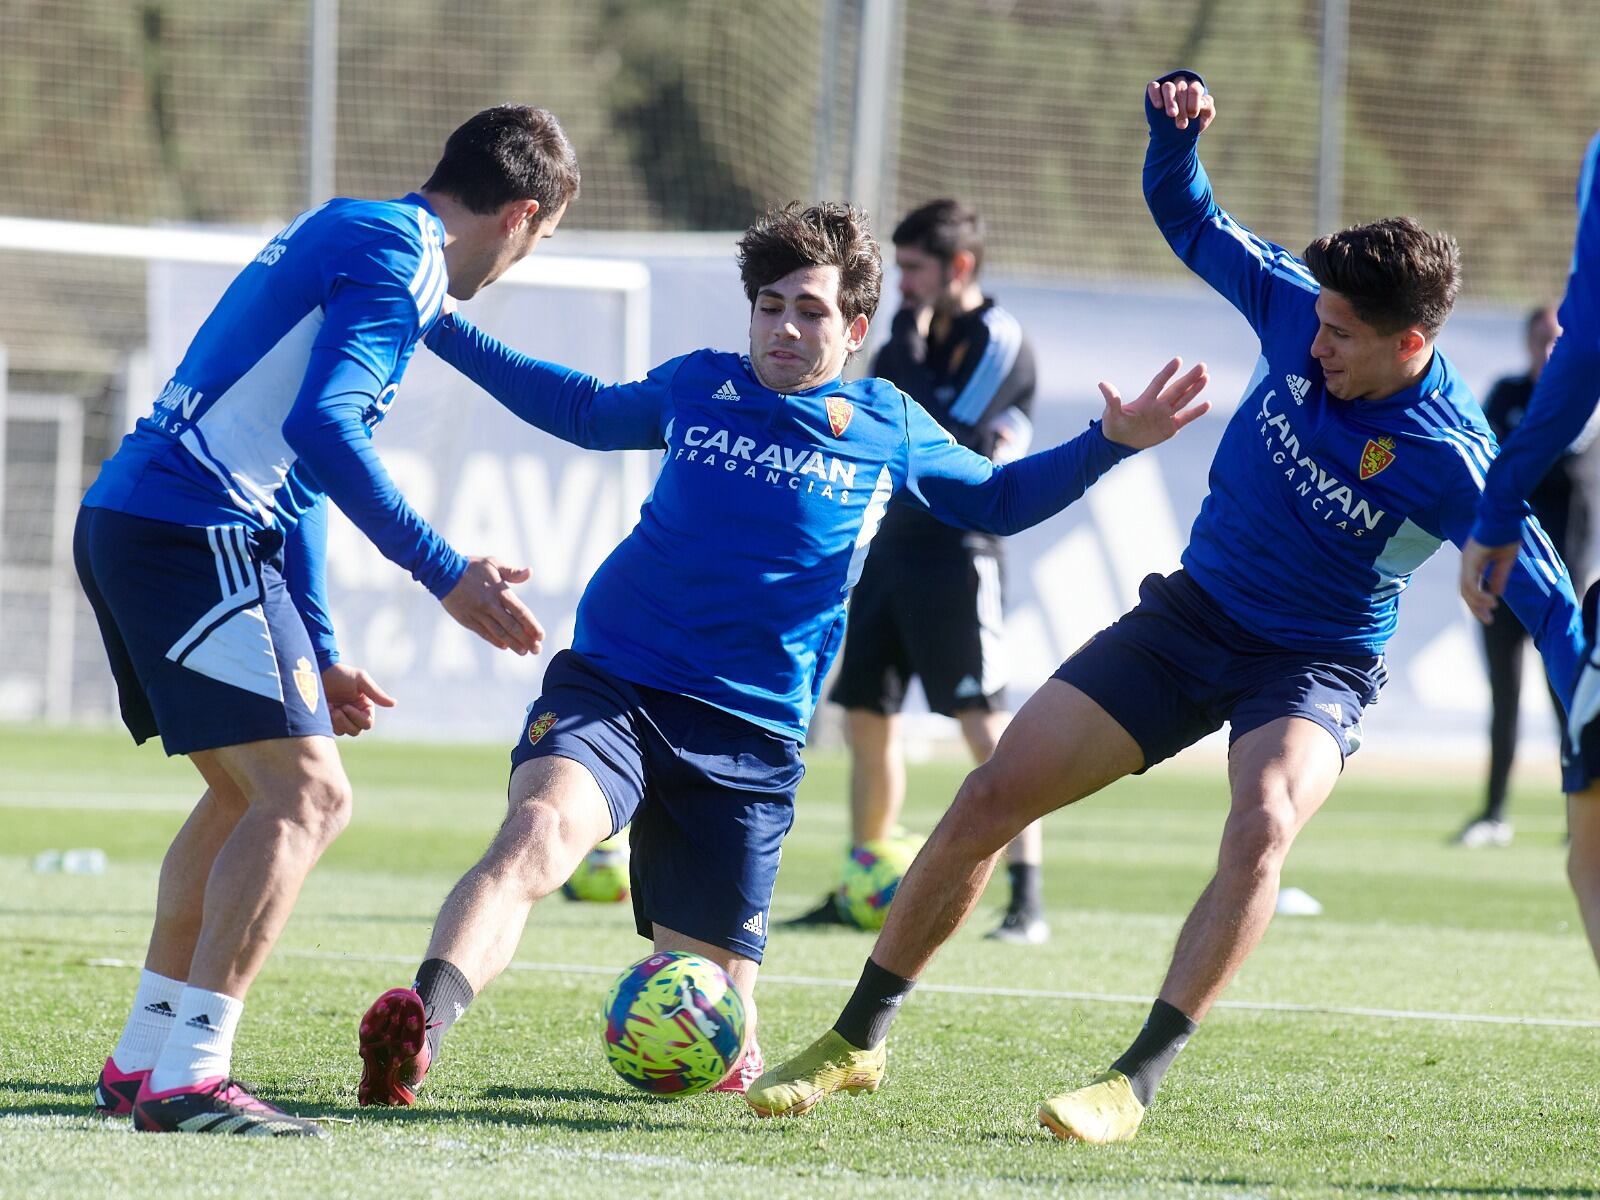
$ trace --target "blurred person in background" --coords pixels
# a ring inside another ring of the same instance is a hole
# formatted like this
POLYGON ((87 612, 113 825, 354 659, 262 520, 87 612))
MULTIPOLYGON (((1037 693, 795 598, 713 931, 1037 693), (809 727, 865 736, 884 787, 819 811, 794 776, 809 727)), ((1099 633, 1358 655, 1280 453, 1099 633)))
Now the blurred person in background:
MULTIPOLYGON (((895 836, 905 799, 906 782, 900 711, 910 679, 920 678, 930 710, 955 719, 976 762, 987 762, 1011 717, 1005 699, 1002 537, 956 528, 905 499, 891 503, 851 600, 840 668, 830 699, 845 708, 851 759, 851 847, 895 836)), ((979 282, 986 241, 982 216, 959 200, 939 198, 904 216, 893 234, 901 304, 871 370, 917 400, 958 442, 1000 464, 1027 453, 1036 378, 1035 357, 1015 318, 984 292, 979 282)), ((1019 944, 1042 944, 1049 936, 1041 895, 1042 827, 1033 822, 1008 847, 1010 894, 1006 915, 988 937, 1019 944)), ((846 924, 831 892, 790 925, 846 924)))

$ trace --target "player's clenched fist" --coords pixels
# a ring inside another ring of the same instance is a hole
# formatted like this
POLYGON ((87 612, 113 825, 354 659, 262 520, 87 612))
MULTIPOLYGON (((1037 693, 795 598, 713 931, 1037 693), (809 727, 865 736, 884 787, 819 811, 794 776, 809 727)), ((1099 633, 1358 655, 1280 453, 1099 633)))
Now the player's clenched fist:
POLYGON ((530 568, 509 566, 489 557, 473 557, 457 584, 441 601, 447 612, 460 624, 500 649, 513 649, 517 654, 539 653, 545 631, 528 608, 510 590, 510 584, 526 582, 531 575, 530 568))
POLYGON ((1216 116, 1215 100, 1198 78, 1180 77, 1163 81, 1153 81, 1147 85, 1147 96, 1153 106, 1173 120, 1175 127, 1181 130, 1188 128, 1191 121, 1197 122, 1197 131, 1204 131, 1216 116))

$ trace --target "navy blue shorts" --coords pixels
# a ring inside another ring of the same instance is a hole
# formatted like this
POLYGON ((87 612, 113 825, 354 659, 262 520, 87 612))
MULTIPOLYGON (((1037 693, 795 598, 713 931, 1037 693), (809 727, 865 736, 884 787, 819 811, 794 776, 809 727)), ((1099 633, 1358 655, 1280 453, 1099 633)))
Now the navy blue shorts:
POLYGON ((116 683, 123 721, 139 744, 158 734, 169 755, 292 736, 333 735, 312 644, 282 578, 282 536, 276 531, 252 531, 241 525, 192 527, 151 520, 106 509, 85 507, 79 510, 73 545, 76 569, 99 626, 116 683))
POLYGON ((1166 576, 1151 574, 1141 583, 1139 606, 1090 640, 1061 666, 1054 676, 1087 694, 1133 737, 1143 751, 1146 770, 1229 722, 1230 741, 1282 717, 1299 716, 1327 728, 1345 758, 1360 748, 1362 711, 1375 702, 1386 675, 1382 657, 1333 655, 1323 652, 1290 651, 1259 638, 1228 617, 1185 571, 1166 576))
POLYGON ((596 779, 610 809, 613 833, 630 824, 631 882, 637 932, 650 939, 656 924, 760 962, 766 940, 770 901, 784 839, 793 822, 795 793, 804 772, 797 743, 698 700, 621 680, 568 649, 554 656, 545 673, 543 694, 530 706, 511 766, 554 754, 583 764, 596 779))
POLYGON ((889 555, 876 545, 850 598, 846 636, 829 700, 846 708, 891 715, 901 712, 909 679, 920 677, 929 710, 951 717, 966 711, 1004 711, 1005 703, 1003 649, 1002 564, 998 554, 970 549, 958 542, 951 546, 936 544, 918 557, 889 555))

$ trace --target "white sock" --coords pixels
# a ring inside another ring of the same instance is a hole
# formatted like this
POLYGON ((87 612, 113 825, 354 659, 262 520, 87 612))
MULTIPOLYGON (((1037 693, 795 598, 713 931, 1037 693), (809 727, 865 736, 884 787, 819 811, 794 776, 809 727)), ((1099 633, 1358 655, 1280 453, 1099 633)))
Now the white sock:
POLYGON ((206 1079, 229 1075, 233 1039, 245 1006, 243 1001, 223 994, 191 986, 184 986, 179 1000, 175 1020, 149 1080, 150 1089, 163 1092, 178 1087, 191 1087, 206 1079))
POLYGON ((141 973, 133 1005, 120 1039, 111 1055, 112 1061, 121 1072, 128 1073, 151 1069, 156 1063, 175 1021, 176 1010, 184 985, 182 981, 171 979, 144 968, 141 973))

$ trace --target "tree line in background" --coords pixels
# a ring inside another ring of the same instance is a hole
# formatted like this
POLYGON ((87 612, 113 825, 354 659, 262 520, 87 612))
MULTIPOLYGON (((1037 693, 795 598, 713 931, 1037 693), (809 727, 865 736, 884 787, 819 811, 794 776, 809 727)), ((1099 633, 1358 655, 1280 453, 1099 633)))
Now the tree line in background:
MULTIPOLYGON (((349 195, 398 195, 423 179, 449 130, 478 107, 508 99, 544 104, 560 115, 578 149, 586 180, 571 228, 648 231, 740 228, 763 206, 845 185, 860 1, 801 0, 782 6, 709 0, 473 0, 340 0, 337 187, 349 195)), ((1207 75, 1223 115, 1203 148, 1221 200, 1257 231, 1297 249, 1315 234, 1322 0, 1201 0, 1181 10, 1155 0, 904 0, 897 92, 885 208, 900 210, 938 193, 968 196, 990 216, 997 266, 1042 275, 1169 277, 1177 271, 1142 211, 1138 172, 1145 136, 1138 98, 1143 80, 1169 65, 1189 64, 1207 75)), ((0 213, 117 222, 275 223, 304 206, 307 0, 12 0, 0 9, 0 213)), ((1600 39, 1600 7, 1591 0, 1413 0, 1400 21, 1390 0, 1351 0, 1341 215, 1350 221, 1403 211, 1454 232, 1465 247, 1469 296, 1520 302, 1558 292, 1572 229, 1572 186, 1600 95, 1590 56, 1600 39)))

